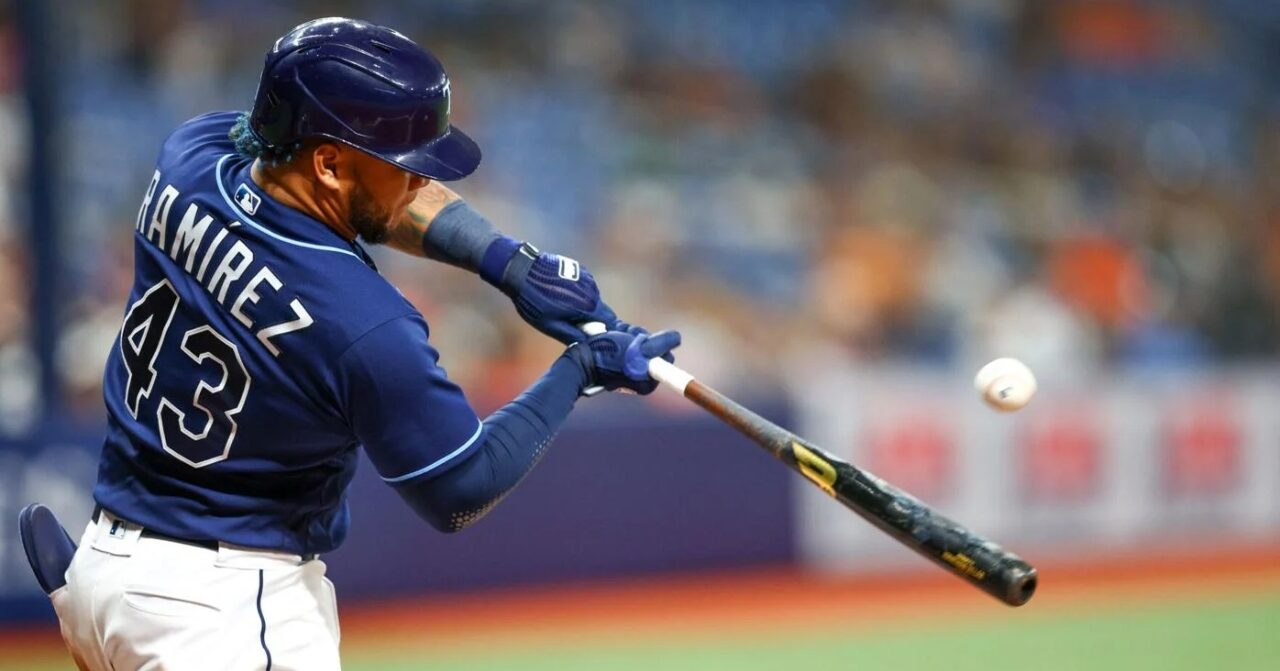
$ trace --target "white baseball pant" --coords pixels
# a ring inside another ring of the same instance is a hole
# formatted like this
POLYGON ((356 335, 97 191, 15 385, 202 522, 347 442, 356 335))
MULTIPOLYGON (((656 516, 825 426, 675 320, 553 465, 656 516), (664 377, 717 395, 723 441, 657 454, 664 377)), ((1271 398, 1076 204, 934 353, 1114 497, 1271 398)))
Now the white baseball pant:
POLYGON ((104 510, 86 529, 67 575, 68 584, 51 595, 65 641, 83 670, 91 671, 242 671, 340 670, 339 643, 340 636, 334 588, 324 576, 326 565, 318 560, 304 561, 300 556, 220 544, 217 550, 159 538, 142 536, 142 527, 114 518, 104 510))

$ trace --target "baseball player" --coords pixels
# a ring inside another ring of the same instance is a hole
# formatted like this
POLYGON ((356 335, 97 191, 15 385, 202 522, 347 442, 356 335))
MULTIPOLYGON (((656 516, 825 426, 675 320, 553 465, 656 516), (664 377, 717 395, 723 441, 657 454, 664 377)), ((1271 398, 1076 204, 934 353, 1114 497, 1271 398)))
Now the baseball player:
POLYGON ((210 113, 183 124, 165 140, 135 223, 135 282, 104 379, 109 426, 93 496, 98 506, 60 586, 51 594, 66 641, 82 669, 339 669, 339 631, 334 592, 319 556, 341 545, 350 521, 345 496, 362 445, 380 476, 434 528, 455 533, 482 517, 533 468, 579 397, 590 387, 650 393, 647 359, 667 356, 680 343, 677 332, 650 333, 617 320, 585 267, 504 236, 438 181, 466 178, 481 161, 477 144, 449 123, 451 82, 435 57, 393 29, 332 17, 302 24, 278 40, 269 51, 251 113, 210 113), (570 347, 518 398, 482 420, 440 366, 424 319, 379 272, 359 242, 381 244, 469 269, 510 296, 524 320, 570 347), (587 338, 578 326, 601 321, 610 331, 587 338))

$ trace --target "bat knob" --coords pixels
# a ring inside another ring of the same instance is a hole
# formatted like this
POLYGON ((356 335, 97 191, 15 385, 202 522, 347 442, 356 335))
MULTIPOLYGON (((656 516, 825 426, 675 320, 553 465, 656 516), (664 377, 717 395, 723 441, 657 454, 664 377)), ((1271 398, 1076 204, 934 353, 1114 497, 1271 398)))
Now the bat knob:
POLYGON ((1006 589, 1002 600, 1011 606, 1017 607, 1025 604, 1031 599, 1037 589, 1038 577, 1036 569, 1029 566, 1009 568, 1007 572, 1006 589))

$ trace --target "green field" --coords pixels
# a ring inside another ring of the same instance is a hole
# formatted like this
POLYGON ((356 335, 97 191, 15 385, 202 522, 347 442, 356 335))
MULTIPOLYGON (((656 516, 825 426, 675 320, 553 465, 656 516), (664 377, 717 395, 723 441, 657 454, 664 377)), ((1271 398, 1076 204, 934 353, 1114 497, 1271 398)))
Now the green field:
MULTIPOLYGON (((783 625, 766 634, 759 626, 748 632, 727 627, 714 633, 660 635, 651 631, 630 637, 624 632, 606 635, 567 630, 547 641, 514 645, 509 638, 474 638, 447 651, 438 639, 419 649, 403 641, 380 645, 364 639, 345 642, 346 669, 354 671, 393 671, 423 669, 446 671, 512 670, 696 671, 721 669, 737 671, 811 669, 991 671, 999 669, 1165 671, 1212 669, 1274 671, 1280 666, 1280 592, 1272 585, 1263 593, 1216 597, 1163 598, 1159 603, 1091 606, 1087 603, 1056 612, 1027 609, 1024 615, 1002 615, 993 622, 956 621, 965 611, 957 611, 946 617, 896 618, 882 625, 862 618, 845 629, 834 622, 783 625)), ((64 657, 40 654, 0 663, 0 670, 40 671, 70 668, 64 657)))
POLYGON ((665 643, 661 641, 597 644, 575 640, 533 649, 486 652, 474 649, 451 655, 438 650, 350 650, 345 668, 364 671, 396 671, 425 668, 454 671, 478 671, 483 669, 648 671, 660 668, 667 671, 816 669, 989 671, 998 669, 1166 671, 1214 669, 1273 671, 1280 668, 1280 594, 1208 602, 1199 600, 1155 607, 1002 620, 995 627, 976 622, 923 621, 909 629, 896 625, 890 630, 841 631, 829 624, 812 632, 748 637, 729 633, 692 642, 665 643))

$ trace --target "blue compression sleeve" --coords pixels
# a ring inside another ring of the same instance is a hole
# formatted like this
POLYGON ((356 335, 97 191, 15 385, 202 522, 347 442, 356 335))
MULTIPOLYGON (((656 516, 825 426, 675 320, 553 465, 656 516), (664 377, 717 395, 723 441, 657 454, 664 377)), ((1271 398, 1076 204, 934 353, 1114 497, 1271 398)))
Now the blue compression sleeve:
POLYGON ((393 483, 397 492, 419 515, 440 531, 457 532, 475 522, 490 510, 529 473, 542 457, 546 448, 573 407, 582 390, 588 383, 587 372, 570 353, 558 359, 542 377, 518 397, 492 414, 484 420, 479 447, 462 461, 439 474, 393 483))
MULTIPOLYGON (((427 257, 474 272, 480 272, 486 253, 495 241, 504 237, 493 224, 464 201, 458 200, 444 207, 431 222, 423 236, 422 248, 427 257)), ((515 251, 513 246, 501 261, 504 265, 515 251)))

